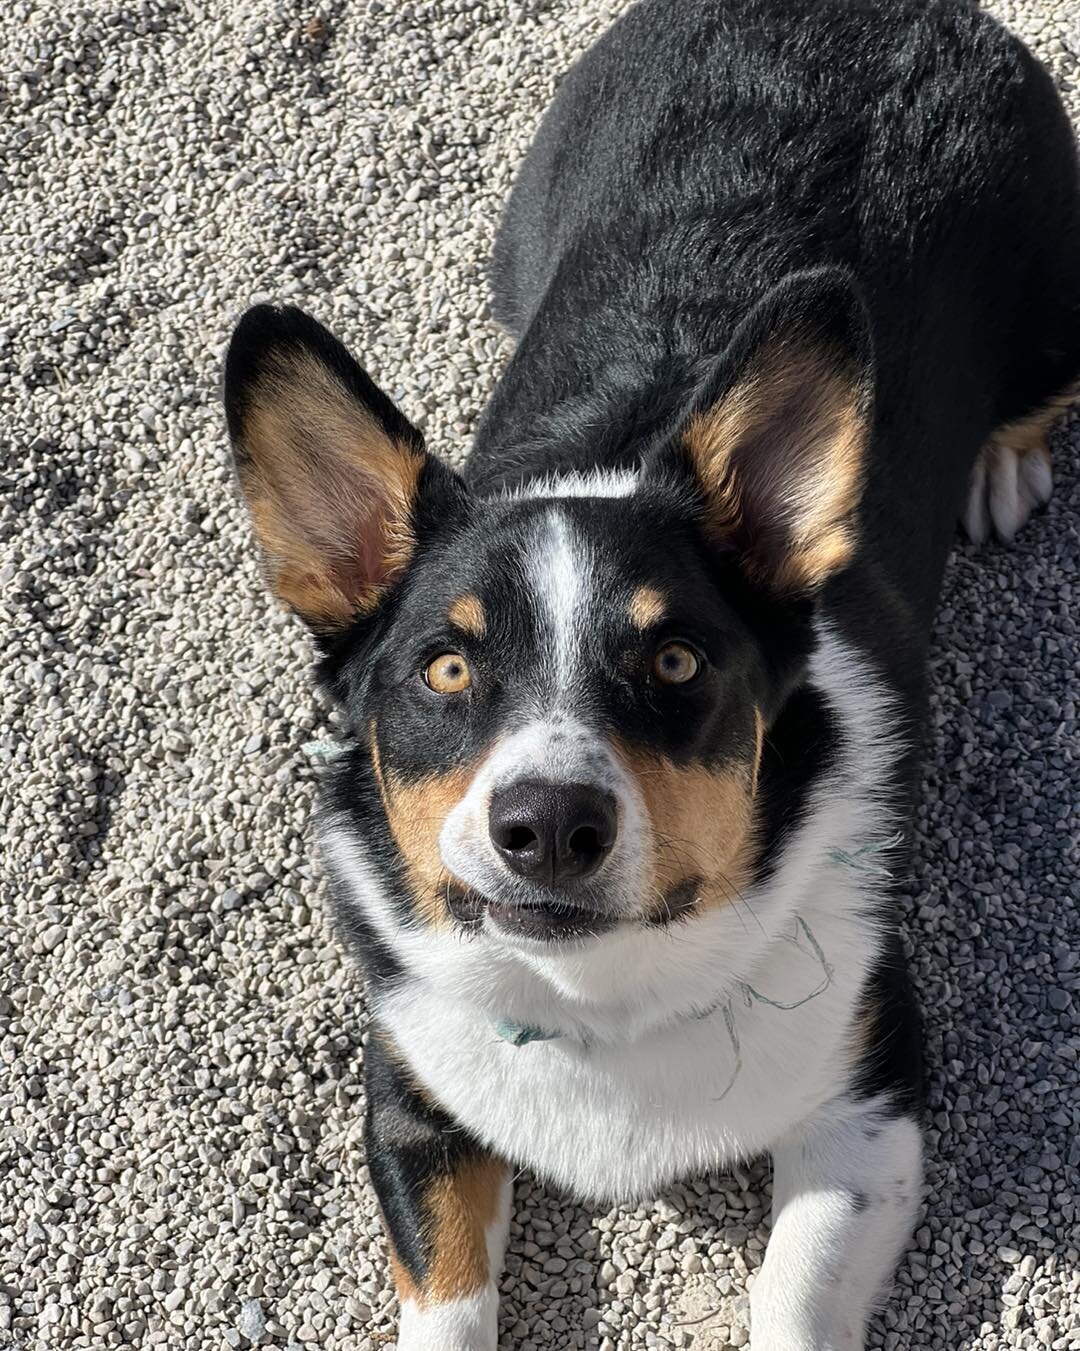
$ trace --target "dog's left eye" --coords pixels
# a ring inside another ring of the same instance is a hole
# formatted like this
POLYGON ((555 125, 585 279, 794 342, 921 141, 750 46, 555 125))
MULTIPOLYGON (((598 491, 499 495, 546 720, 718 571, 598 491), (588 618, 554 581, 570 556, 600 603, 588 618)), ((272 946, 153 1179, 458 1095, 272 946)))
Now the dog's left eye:
POLYGON ((443 653, 430 662, 423 673, 424 682, 436 693, 449 695, 464 692, 471 684, 471 674, 467 663, 462 655, 455 653, 443 653))
POLYGON ((700 668, 700 661, 696 653, 688 645, 675 641, 663 644, 657 651, 653 660, 653 673, 660 682, 666 684, 681 684, 692 680, 697 674, 700 668))

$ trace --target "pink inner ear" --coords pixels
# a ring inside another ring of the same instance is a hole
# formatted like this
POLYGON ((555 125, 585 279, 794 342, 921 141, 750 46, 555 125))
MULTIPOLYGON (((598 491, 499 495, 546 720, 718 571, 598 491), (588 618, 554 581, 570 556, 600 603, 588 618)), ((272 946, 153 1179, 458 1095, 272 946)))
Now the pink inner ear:
POLYGON ((351 600, 366 600, 373 590, 387 585, 393 578, 394 536, 407 530, 407 522, 394 520, 395 497, 390 487, 368 469, 338 454, 321 456, 311 470, 311 495, 298 505, 296 523, 322 557, 337 588, 351 600))
POLYGON ((356 519, 353 524, 353 546, 350 557, 340 568, 344 590, 351 595, 358 589, 362 591, 372 586, 382 586, 390 580, 388 563, 390 527, 389 513, 385 499, 368 498, 368 514, 364 520, 356 519))

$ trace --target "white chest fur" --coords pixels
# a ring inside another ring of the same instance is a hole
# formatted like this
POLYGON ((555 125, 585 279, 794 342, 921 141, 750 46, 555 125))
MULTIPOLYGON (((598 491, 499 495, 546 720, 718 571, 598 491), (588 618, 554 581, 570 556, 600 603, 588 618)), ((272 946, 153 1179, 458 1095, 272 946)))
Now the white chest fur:
MULTIPOLYGON (((763 1151, 843 1087, 847 1070, 850 1015, 863 971, 848 945, 842 971, 831 964, 827 973, 803 945, 782 944, 769 973, 770 991, 784 990, 784 1008, 768 1002, 766 993, 743 987, 704 1017, 687 1017, 629 1041, 585 1043, 564 1037, 515 1046, 500 1038, 488 1017, 468 1004, 408 985, 378 1003, 379 1016, 429 1092, 481 1141, 506 1158, 528 1166, 562 1188, 584 1198, 611 1201, 653 1195, 674 1178, 696 1175, 763 1151)), ((836 950, 840 938, 824 920, 815 936, 836 950)))

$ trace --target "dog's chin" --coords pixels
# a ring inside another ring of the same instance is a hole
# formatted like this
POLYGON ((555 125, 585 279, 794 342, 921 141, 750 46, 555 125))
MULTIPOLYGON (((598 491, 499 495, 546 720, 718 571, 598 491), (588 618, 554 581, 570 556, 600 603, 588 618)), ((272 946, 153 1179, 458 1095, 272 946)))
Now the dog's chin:
POLYGON ((467 931, 482 932, 501 941, 532 946, 581 941, 598 936, 615 927, 617 919, 589 907, 577 906, 559 899, 541 899, 531 900, 487 897, 475 889, 454 884, 448 891, 448 904, 451 915, 467 931))

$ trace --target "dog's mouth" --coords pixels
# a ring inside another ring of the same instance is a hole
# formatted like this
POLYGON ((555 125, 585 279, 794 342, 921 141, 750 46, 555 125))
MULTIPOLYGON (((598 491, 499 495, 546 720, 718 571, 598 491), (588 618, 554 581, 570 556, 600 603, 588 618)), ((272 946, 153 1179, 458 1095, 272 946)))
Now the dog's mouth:
MULTIPOLYGON (((494 928, 509 937, 546 941, 593 936, 610 930, 618 920, 594 909, 570 904, 562 900, 540 899, 521 902, 490 899, 475 889, 454 883, 447 893, 448 907, 453 918, 465 929, 480 930, 486 918, 494 928)), ((664 927, 692 915, 698 907, 703 879, 695 875, 685 879, 664 895, 662 906, 643 918, 647 925, 664 927)))
POLYGON ((518 903, 491 899, 470 888, 452 886, 448 893, 448 906, 453 917, 464 927, 478 929, 487 921, 498 931, 512 938, 546 942, 595 936, 613 927, 616 920, 591 909, 569 905, 561 901, 539 900, 518 903))

